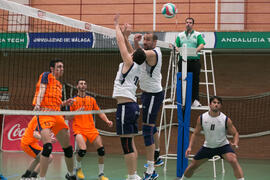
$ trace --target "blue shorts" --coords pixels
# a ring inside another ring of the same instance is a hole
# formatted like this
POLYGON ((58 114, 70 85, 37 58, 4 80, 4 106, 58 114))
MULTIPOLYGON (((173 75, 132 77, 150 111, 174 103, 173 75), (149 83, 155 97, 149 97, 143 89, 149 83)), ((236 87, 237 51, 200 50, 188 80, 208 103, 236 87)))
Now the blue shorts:
POLYGON ((117 134, 120 135, 133 134, 137 134, 138 132, 138 127, 137 120, 139 116, 140 112, 139 111, 139 107, 137 103, 133 102, 129 102, 129 103, 118 104, 117 106, 116 119, 116 126, 117 134))
POLYGON ((208 148, 203 146, 194 157, 195 160, 199 160, 207 158, 207 159, 211 159, 213 156, 217 155, 221 157, 222 159, 222 155, 230 152, 235 153, 233 149, 231 148, 230 144, 227 144, 221 147, 215 148, 208 148))
POLYGON ((156 122, 157 117, 159 110, 164 98, 164 91, 160 91, 162 92, 155 93, 151 93, 143 92, 142 96, 141 97, 142 102, 143 116, 143 122, 147 124, 155 124, 156 122))

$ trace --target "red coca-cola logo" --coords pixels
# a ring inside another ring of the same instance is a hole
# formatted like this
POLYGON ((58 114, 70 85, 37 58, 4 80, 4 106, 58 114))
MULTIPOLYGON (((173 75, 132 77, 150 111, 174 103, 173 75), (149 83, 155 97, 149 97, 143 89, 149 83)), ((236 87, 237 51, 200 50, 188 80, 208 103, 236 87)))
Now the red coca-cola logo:
POLYGON ((12 126, 8 132, 8 139, 9 141, 13 141, 20 140, 24 133, 26 128, 20 128, 21 125, 19 124, 15 124, 13 127, 12 126))

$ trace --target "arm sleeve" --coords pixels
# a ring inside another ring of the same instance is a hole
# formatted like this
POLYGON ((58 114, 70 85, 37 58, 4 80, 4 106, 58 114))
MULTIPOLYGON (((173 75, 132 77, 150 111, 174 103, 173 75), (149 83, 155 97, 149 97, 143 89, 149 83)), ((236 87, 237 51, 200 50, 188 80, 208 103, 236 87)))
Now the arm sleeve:
POLYGON ((206 45, 205 44, 205 42, 201 34, 200 33, 197 37, 197 46, 201 45, 202 44, 206 45))

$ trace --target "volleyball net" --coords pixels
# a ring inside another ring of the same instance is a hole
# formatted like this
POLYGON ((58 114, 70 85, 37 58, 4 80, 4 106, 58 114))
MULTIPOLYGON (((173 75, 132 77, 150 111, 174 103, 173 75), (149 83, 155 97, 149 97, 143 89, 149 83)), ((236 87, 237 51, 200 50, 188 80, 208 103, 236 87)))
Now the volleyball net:
MULTIPOLYGON (((73 97, 77 94, 76 84, 78 79, 83 78, 87 81, 88 86, 87 90, 87 94, 93 96, 102 110, 112 121, 115 117, 114 115, 116 105, 116 101, 112 97, 114 79, 119 65, 122 61, 116 42, 115 35, 115 30, 81 21, 9 1, 1 0, 0 3, 0 114, 27 115, 39 115, 51 113, 66 115, 75 114, 92 114, 99 113, 94 111, 76 112, 39 112, 33 111, 32 101, 34 96, 37 81, 41 73, 49 71, 49 62, 53 59, 58 58, 64 60, 64 76, 60 79, 63 86, 63 100, 73 97)), ((258 116, 262 122, 270 123, 267 114, 269 112, 269 96, 267 93, 265 96, 246 99, 231 98, 227 101, 232 102, 230 106, 224 106, 224 111, 231 117, 239 122, 240 134, 249 134, 263 132, 267 131, 269 126, 264 126, 257 122, 258 116), (241 110, 245 107, 245 111, 241 110)), ((162 48, 163 57, 162 72, 163 79, 162 84, 165 88, 170 52, 169 43, 158 40, 157 45, 162 48)), ((192 111, 192 118, 191 127, 195 127, 193 121, 201 111, 192 111)), ((106 130, 102 122, 96 121, 96 126, 106 130)), ((207 99, 201 93, 201 102, 207 105, 207 99)), ((107 128, 108 131, 114 131, 114 128, 107 128)), ((133 42, 133 35, 131 35, 129 40, 133 42)), ((175 117, 174 123, 178 122, 175 117)), ((138 92, 138 97, 140 96, 140 92, 138 92)))
MULTIPOLYGON (((17 115, 25 117, 30 117, 34 115, 69 115, 94 114, 104 112, 110 120, 114 121, 116 108, 116 100, 112 98, 113 85, 117 70, 119 65, 122 61, 115 37, 115 30, 63 16, 9 1, 4 0, 0 2, 0 114, 9 115, 17 115), (62 86, 62 101, 77 95, 77 80, 82 78, 86 80, 88 88, 86 94, 95 98, 101 110, 102 111, 77 111, 69 112, 64 108, 59 112, 49 112, 33 111, 33 107, 32 103, 34 96, 38 79, 41 74, 49 71, 49 64, 52 59, 59 59, 63 60, 64 66, 64 75, 60 79, 62 86)), ((109 128, 100 120, 98 116, 95 116, 95 120, 96 126, 103 135, 111 136, 115 136, 115 128, 109 128)), ((169 43, 158 41, 157 45, 169 52, 169 43)), ((133 41, 134 35, 130 35, 130 41, 133 41)), ((169 53, 167 53, 164 57, 169 59, 169 53)), ((113 22, 113 14, 111 18, 113 22)))
MULTIPOLYGON (((73 97, 76 93, 76 81, 81 78, 86 79, 88 86, 88 94, 96 98, 98 103, 102 109, 106 109, 115 110, 115 102, 112 98, 113 84, 116 72, 121 59, 115 37, 115 30, 55 14, 4 0, 0 2, 0 21, 1 27, 0 32, 1 46, 0 78, 2 93, 0 104, 0 109, 17 110, 33 110, 32 101, 35 91, 35 86, 41 73, 49 70, 49 62, 53 59, 58 58, 64 60, 64 74, 61 80, 63 87, 63 100, 73 97)), ((158 41, 158 46, 165 48, 169 48, 169 44, 164 42, 158 41)), ((22 114, 32 114, 35 112, 27 111, 16 111, 22 114)), ((1 114, 7 114, 9 111, 2 111, 1 114)), ((130 40, 134 39, 132 34, 130 40)))

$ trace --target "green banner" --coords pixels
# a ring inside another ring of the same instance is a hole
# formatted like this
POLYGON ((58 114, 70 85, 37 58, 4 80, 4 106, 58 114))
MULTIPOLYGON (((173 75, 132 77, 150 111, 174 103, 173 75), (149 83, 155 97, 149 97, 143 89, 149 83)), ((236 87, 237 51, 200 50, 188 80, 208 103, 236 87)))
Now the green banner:
POLYGON ((243 49, 252 48, 259 49, 270 48, 270 32, 216 32, 215 35, 216 38, 215 43, 215 48, 245 48, 243 49))
POLYGON ((8 87, 0 87, 0 91, 8 91, 8 87))
POLYGON ((27 48, 27 33, 0 33, 0 48, 27 48))

